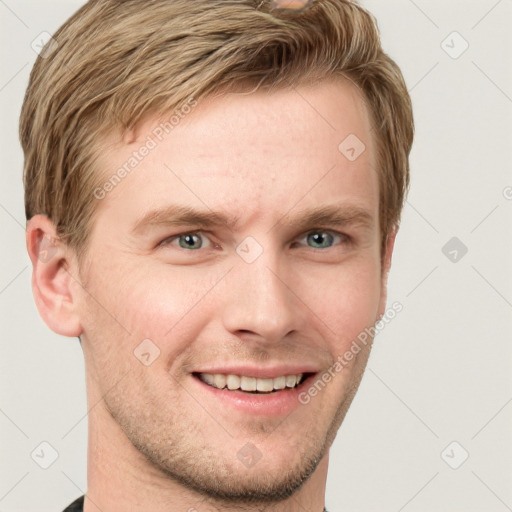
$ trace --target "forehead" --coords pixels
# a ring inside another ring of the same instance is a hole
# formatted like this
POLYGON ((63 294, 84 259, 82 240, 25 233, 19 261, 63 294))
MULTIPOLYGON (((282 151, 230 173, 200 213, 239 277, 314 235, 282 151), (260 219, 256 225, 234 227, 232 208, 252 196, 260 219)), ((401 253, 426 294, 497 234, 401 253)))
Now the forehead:
POLYGON ((274 91, 238 92, 225 93, 202 100, 166 132, 162 129, 172 116, 147 119, 122 141, 113 142, 99 158, 105 181, 151 141, 153 146, 101 202, 100 208, 115 209, 116 204, 125 206, 125 216, 139 216, 158 205, 180 202, 205 207, 216 206, 225 211, 233 211, 237 218, 248 216, 251 212, 261 217, 277 210, 279 214, 295 205, 353 199, 358 206, 377 207, 377 179, 375 173, 375 153, 370 118, 364 101, 356 87, 344 78, 311 85, 274 91))

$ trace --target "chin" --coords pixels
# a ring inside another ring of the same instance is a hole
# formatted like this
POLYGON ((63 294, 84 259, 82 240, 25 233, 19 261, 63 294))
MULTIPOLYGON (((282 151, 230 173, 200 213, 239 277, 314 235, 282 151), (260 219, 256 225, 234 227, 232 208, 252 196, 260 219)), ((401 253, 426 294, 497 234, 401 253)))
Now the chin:
POLYGON ((174 465, 171 469, 167 463, 162 469, 166 475, 185 487, 201 496, 208 497, 221 503, 233 505, 256 504, 264 504, 280 502, 288 499, 299 490, 315 471, 322 457, 322 453, 308 458, 304 455, 294 465, 280 461, 265 464, 260 460, 246 468, 240 460, 236 465, 217 462, 215 466, 198 465, 190 466, 185 470, 174 465))

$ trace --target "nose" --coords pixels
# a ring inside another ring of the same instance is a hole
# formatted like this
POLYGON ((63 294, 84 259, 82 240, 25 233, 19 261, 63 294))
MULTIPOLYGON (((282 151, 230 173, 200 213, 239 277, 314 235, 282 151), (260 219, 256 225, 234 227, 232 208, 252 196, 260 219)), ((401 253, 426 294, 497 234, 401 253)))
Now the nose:
POLYGON ((306 317, 303 306, 290 280, 291 272, 284 265, 279 266, 278 257, 268 249, 255 261, 249 264, 241 260, 236 263, 235 267, 227 276, 223 316, 224 327, 236 336, 266 344, 276 344, 292 332, 301 330, 306 317))

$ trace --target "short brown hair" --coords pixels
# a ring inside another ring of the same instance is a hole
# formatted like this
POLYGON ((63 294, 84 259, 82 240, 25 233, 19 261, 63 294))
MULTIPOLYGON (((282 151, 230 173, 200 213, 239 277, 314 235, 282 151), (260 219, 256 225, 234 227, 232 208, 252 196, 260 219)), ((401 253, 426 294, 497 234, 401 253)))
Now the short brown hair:
POLYGON ((366 100, 374 125, 378 154, 380 225, 383 244, 393 226, 398 225, 409 182, 409 157, 414 132, 411 102, 402 74, 393 60, 382 51, 376 20, 365 9, 350 0, 313 0, 311 7, 303 12, 282 11, 268 0, 91 0, 76 12, 53 36, 56 43, 38 58, 32 70, 20 117, 20 137, 25 157, 24 170, 26 220, 39 213, 45 214, 56 224, 58 236, 77 252, 79 259, 85 251, 96 205, 93 191, 102 180, 101 169, 96 170, 99 142, 104 134, 131 129, 144 117, 151 114, 162 115, 173 111, 192 97, 196 100, 223 90, 233 90, 242 86, 274 89, 300 85, 342 75, 356 84, 366 100))

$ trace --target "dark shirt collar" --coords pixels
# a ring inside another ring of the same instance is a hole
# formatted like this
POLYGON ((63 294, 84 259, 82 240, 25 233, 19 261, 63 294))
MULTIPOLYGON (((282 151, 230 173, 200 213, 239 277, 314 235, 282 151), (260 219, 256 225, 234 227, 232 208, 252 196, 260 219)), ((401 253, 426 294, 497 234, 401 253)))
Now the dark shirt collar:
MULTIPOLYGON (((83 510, 84 496, 82 496, 76 500, 66 508, 63 512, 83 512, 83 510)), ((323 512, 327 512, 326 508, 325 507, 323 512)))

